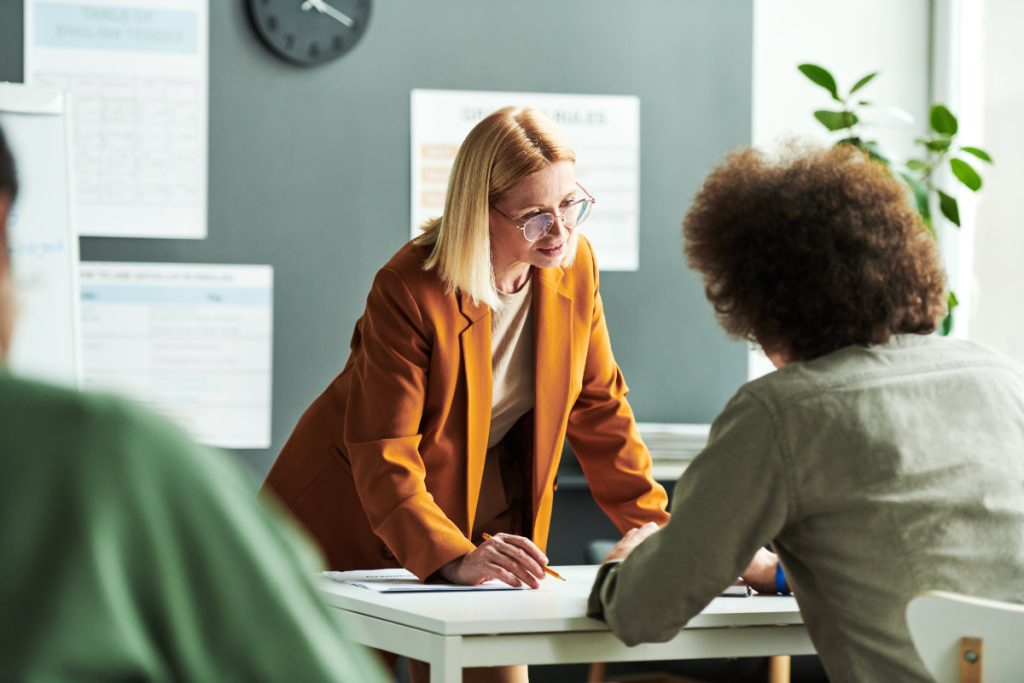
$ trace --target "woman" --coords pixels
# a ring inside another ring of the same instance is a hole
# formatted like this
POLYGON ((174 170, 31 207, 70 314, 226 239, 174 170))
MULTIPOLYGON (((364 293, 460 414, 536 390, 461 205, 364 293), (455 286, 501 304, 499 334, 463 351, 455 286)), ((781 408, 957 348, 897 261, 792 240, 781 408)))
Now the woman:
POLYGON ((572 444, 597 501, 621 531, 648 522, 665 523, 666 491, 651 478, 651 457, 640 439, 626 396, 628 390, 612 355, 598 287, 598 269, 589 243, 577 233, 595 200, 575 180, 575 154, 549 120, 535 109, 505 108, 485 118, 468 134, 454 162, 442 217, 427 224, 424 234, 404 246, 377 274, 352 338, 350 356, 343 370, 305 412, 268 475, 266 486, 278 495, 320 543, 333 570, 404 566, 423 580, 437 576, 466 585, 493 579, 536 588, 542 578, 557 468, 566 435, 572 444))
MULTIPOLYGON (((675 489, 671 520, 660 532, 649 527, 631 531, 609 557, 625 562, 603 566, 591 595, 590 614, 603 617, 626 643, 667 640, 738 573, 753 549, 772 541, 831 681, 931 681, 912 644, 903 615, 910 598, 921 590, 939 589, 1009 600, 1024 600, 1024 369, 1008 359, 972 343, 930 335, 946 311, 943 274, 934 243, 889 171, 853 147, 841 146, 770 161, 753 149, 732 154, 705 182, 684 222, 688 260, 704 277, 707 295, 728 333, 758 342, 780 370, 743 386, 715 422, 707 449, 693 461, 675 489)), ((759 581, 771 585, 777 567, 766 564, 759 581)))

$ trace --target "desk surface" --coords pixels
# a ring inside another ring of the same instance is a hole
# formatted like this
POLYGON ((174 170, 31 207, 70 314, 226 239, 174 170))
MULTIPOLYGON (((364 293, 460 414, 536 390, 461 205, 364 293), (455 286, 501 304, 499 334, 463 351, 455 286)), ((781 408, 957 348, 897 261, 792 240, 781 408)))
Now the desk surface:
MULTIPOLYGON (((547 576, 538 590, 442 593, 381 593, 320 578, 319 588, 329 603, 346 611, 401 624, 444 636, 460 635, 608 631, 606 623, 586 617, 586 603, 598 566, 568 566, 555 568, 567 579, 564 583, 547 576)), ((802 619, 794 598, 782 596, 755 596, 750 598, 718 597, 687 624, 686 629, 756 626, 801 625, 802 619)))

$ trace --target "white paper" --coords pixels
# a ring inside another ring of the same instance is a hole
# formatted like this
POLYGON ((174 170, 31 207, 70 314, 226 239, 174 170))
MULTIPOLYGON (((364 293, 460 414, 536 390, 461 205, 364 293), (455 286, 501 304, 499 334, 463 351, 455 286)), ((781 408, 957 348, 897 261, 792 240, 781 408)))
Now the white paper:
POLYGON ((206 237, 208 101, 208 0, 25 0, 24 82, 48 85, 73 93, 73 148, 76 221, 80 235, 136 237, 198 238, 206 237))
POLYGON ((413 90, 411 95, 412 215, 411 235, 416 236, 426 221, 442 214, 448 176, 458 148, 473 126, 490 113, 505 106, 532 106, 541 110, 554 120, 577 153, 577 180, 598 199, 591 216, 581 229, 593 245, 601 270, 637 270, 639 263, 639 99, 632 96, 608 96, 561 94, 430 90, 413 90))
POLYGON ((523 590, 524 586, 514 587, 494 579, 478 585, 466 585, 443 583, 421 583, 415 575, 405 569, 381 569, 379 570, 329 571, 322 572, 324 576, 331 580, 356 586, 379 592, 398 593, 490 591, 499 590, 523 590))
POLYGON ((18 167, 20 191, 8 224, 8 247, 11 255, 17 302, 16 322, 9 359, 11 368, 19 373, 51 381, 77 386, 80 380, 78 306, 78 246, 70 208, 71 182, 69 167, 68 127, 63 93, 49 88, 16 84, 0 84, 0 120, 18 167))
POLYGON ((121 391, 178 421, 200 442, 228 448, 265 448, 270 446, 272 324, 272 267, 258 266, 89 262, 80 266, 83 381, 85 388, 121 391))

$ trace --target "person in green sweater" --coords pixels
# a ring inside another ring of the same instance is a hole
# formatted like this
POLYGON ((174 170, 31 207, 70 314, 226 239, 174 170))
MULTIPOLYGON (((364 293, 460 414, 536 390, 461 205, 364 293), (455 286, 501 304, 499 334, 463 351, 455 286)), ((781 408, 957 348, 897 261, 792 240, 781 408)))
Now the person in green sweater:
MULTIPOLYGON (((284 517, 257 499, 254 486, 223 454, 197 446, 168 422, 123 400, 46 385, 0 371, 0 526, 4 555, 0 568, 0 681, 346 681, 362 683, 386 680, 373 654, 349 642, 335 613, 319 599, 312 582, 317 556, 284 517)), ((18 189, 14 161, 0 130, 0 354, 6 359, 13 331, 13 289, 6 223, 18 189)))

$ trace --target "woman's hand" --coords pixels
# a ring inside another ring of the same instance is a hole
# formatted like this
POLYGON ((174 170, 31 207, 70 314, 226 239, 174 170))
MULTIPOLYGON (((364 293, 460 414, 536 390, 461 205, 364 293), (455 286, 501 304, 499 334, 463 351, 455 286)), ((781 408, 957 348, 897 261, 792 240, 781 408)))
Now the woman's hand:
POLYGON ((532 541, 525 537, 502 533, 498 533, 464 556, 447 564, 440 569, 441 575, 452 584, 475 585, 491 579, 497 579, 511 586, 518 587, 524 584, 534 589, 539 588, 548 559, 532 541))
POLYGON ((654 533, 658 531, 660 527, 655 522, 648 522, 642 526, 634 528, 628 531, 623 537, 612 549, 605 558, 604 562, 623 560, 642 542, 654 533))
POLYGON ((748 567, 741 576, 742 583, 750 586, 759 593, 776 593, 776 585, 775 581, 776 569, 779 562, 777 555, 761 547, 754 555, 748 567))

